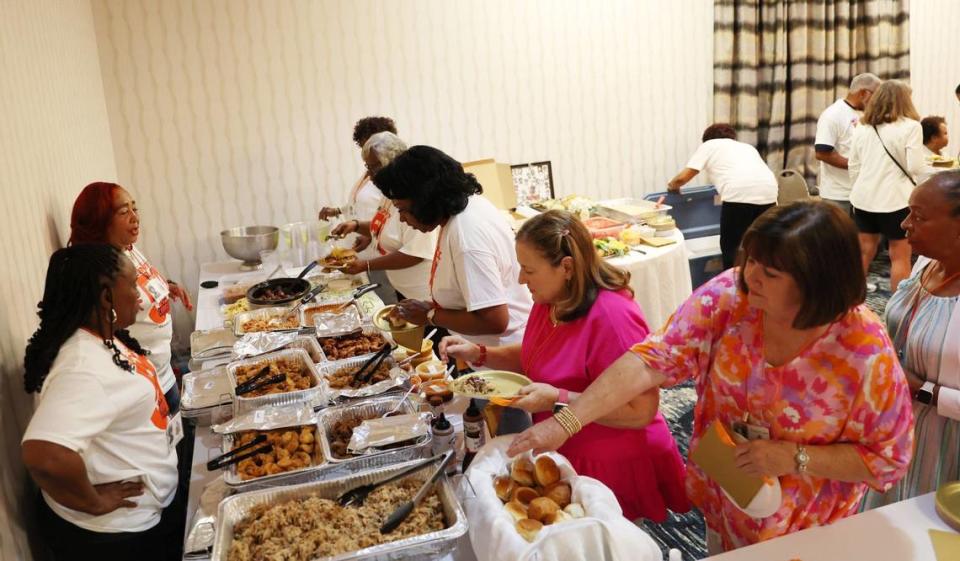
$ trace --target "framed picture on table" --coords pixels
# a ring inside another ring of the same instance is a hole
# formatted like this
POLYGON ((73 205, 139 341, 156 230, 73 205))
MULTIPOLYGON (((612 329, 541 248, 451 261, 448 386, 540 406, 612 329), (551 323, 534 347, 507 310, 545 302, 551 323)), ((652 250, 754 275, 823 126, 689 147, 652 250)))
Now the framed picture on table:
POLYGON ((518 206, 529 206, 534 203, 555 198, 554 193, 551 162, 545 161, 523 164, 511 165, 511 171, 513 183, 516 193, 518 206))

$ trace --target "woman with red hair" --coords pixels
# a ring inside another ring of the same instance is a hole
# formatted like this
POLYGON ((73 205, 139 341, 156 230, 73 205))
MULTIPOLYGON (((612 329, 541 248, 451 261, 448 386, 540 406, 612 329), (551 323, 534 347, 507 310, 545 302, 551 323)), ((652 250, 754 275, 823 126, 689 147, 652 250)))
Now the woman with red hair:
POLYGON ((134 324, 128 330, 150 353, 149 357, 156 369, 158 378, 168 404, 170 415, 175 415, 179 409, 180 394, 170 363, 173 328, 170 310, 170 299, 178 300, 189 310, 193 308, 190 299, 185 290, 159 273, 135 246, 140 230, 139 214, 135 201, 127 191, 115 183, 97 182, 87 185, 76 199, 72 211, 70 245, 93 243, 107 243, 124 252, 136 268, 141 307, 134 324))

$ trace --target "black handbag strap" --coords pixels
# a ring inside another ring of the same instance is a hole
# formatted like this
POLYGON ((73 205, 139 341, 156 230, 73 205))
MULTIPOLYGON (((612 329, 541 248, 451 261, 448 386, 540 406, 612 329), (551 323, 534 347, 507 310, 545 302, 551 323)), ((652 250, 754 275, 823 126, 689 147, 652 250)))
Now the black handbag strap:
POLYGON ((903 173, 912 185, 916 186, 916 182, 913 178, 890 152, 885 145, 882 139, 876 126, 875 125, 871 125, 877 135, 881 145, 887 154, 896 165, 903 173))

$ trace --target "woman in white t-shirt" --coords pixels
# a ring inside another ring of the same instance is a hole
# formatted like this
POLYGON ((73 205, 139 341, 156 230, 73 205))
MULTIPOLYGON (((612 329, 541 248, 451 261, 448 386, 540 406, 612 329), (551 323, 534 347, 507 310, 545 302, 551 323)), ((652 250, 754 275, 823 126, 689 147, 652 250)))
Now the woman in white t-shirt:
POLYGON ((171 300, 178 300, 190 311, 192 306, 188 292, 174 282, 167 279, 150 263, 136 246, 140 231, 139 213, 136 202, 127 191, 115 183, 95 182, 86 186, 74 202, 71 218, 71 232, 69 244, 107 243, 124 252, 133 264, 137 273, 137 283, 142 305, 135 323, 130 326, 130 332, 148 352, 156 371, 172 416, 179 411, 180 393, 171 365, 171 343, 173 335, 173 323, 171 309, 171 300))
POLYGON ((407 299, 399 304, 403 315, 409 322, 440 326, 476 344, 498 346, 521 342, 532 302, 529 291, 518 282, 519 270, 511 229, 503 216, 488 200, 481 196, 482 188, 473 175, 465 172, 461 164, 441 151, 427 146, 414 146, 401 154, 376 174, 373 181, 392 202, 402 222, 422 232, 438 231, 438 240, 427 281, 430 300, 407 299))
POLYGON ((177 532, 185 512, 182 501, 174 501, 178 484, 176 432, 154 368, 137 341, 125 330, 137 320, 140 296, 135 267, 123 253, 107 244, 80 244, 56 251, 50 260, 43 297, 39 307, 40 326, 31 338, 25 352, 25 390, 40 393, 36 409, 22 440, 23 463, 43 493, 39 508, 43 543, 53 550, 53 559, 148 559, 179 559, 183 535, 177 532))
MULTIPOLYGON (((345 214, 360 221, 371 221, 379 206, 382 196, 371 181, 372 174, 366 169, 363 174, 353 186, 348 194, 346 205, 342 207, 323 207, 319 213, 319 220, 325 220, 345 214)), ((395 122, 390 117, 371 116, 360 119, 355 125, 352 138, 357 147, 362 149, 365 144, 373 135, 383 132, 397 133, 395 122)), ((371 239, 369 235, 365 236, 360 235, 354 247, 364 255, 369 256, 373 254, 369 246, 371 239)))
POLYGON ((854 218, 860 232, 862 265, 866 272, 876 254, 882 234, 888 239, 891 264, 890 277, 890 291, 894 292, 901 281, 909 276, 911 269, 911 250, 902 224, 909 212, 909 197, 916 184, 916 177, 924 168, 922 133, 919 116, 911 100, 911 89, 906 83, 898 80, 888 80, 879 87, 868 102, 863 116, 852 137, 848 168, 852 185, 850 201, 854 209, 854 218))
MULTIPOLYGON (((381 195, 379 207, 373 218, 368 221, 356 219, 339 225, 331 232, 336 235, 343 235, 355 232, 371 237, 375 255, 370 257, 356 259, 344 271, 349 274, 384 270, 399 299, 429 300, 428 279, 430 268, 430 259, 435 251, 437 236, 436 232, 421 232, 402 222, 389 199, 381 195)), ((374 176, 378 171, 407 149, 406 144, 393 133, 383 132, 372 135, 363 146, 362 156, 370 176, 374 176)))
POLYGON ((729 124, 717 123, 706 128, 702 136, 702 143, 691 157, 686 166, 668 184, 669 191, 679 193, 681 188, 701 172, 705 172, 714 183, 722 203, 720 222, 720 243, 724 269, 729 269, 734 265, 742 238, 755 219, 776 203, 778 195, 778 186, 775 176, 754 146, 736 140, 736 132, 729 124))

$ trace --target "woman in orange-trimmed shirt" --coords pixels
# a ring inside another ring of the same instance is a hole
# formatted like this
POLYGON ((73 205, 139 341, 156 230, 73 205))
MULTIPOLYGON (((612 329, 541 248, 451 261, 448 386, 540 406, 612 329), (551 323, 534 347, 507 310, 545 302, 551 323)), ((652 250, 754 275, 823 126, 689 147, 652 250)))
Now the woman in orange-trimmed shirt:
POLYGON ((178 300, 189 310, 193 309, 188 292, 177 284, 167 279, 152 265, 135 245, 139 237, 140 229, 139 213, 136 202, 127 191, 115 183, 95 182, 86 186, 75 201, 71 217, 70 245, 93 243, 107 243, 122 251, 135 267, 142 306, 134 324, 130 328, 131 333, 149 353, 149 358, 155 368, 172 416, 179 411, 180 394, 170 362, 173 331, 171 307, 171 300, 178 300))
POLYGON ((882 321, 865 306, 864 273, 859 267, 851 267, 860 251, 854 224, 839 208, 819 201, 773 208, 758 219, 744 236, 739 268, 728 271, 701 287, 683 304, 660 331, 638 345, 608 368, 569 408, 518 436, 509 452, 513 455, 529 449, 556 449, 582 426, 606 415, 643 391, 693 378, 697 392, 691 449, 695 449, 704 432, 715 420, 758 437, 735 447, 736 464, 750 476, 778 478, 781 490, 779 505, 774 514, 758 519, 741 510, 695 463, 687 464, 687 494, 703 512, 708 526, 707 546, 710 553, 736 548, 815 526, 828 524, 856 512, 868 486, 883 491, 904 476, 912 454, 913 426, 909 389, 882 321))

